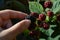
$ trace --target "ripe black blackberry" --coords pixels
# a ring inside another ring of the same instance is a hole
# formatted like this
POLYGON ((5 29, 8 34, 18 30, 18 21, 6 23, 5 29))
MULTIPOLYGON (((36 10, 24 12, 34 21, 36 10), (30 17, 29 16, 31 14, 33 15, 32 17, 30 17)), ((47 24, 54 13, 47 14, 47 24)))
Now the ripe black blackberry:
POLYGON ((39 14, 35 12, 31 12, 30 15, 35 17, 38 18, 39 16, 39 14))
POLYGON ((43 22, 39 20, 37 20, 37 23, 39 27, 42 27, 43 26, 43 22))
POLYGON ((36 25, 37 26, 35 23, 31 23, 29 27, 28 28, 30 31, 35 29, 36 25))
POLYGON ((36 26, 35 22, 36 20, 36 18, 30 15, 26 16, 25 19, 27 19, 31 20, 31 23, 28 29, 30 30, 34 30, 36 26))
POLYGON ((40 25, 41 21, 39 20, 37 20, 37 24, 40 25))
POLYGON ((24 18, 27 19, 31 20, 31 21, 33 24, 36 20, 37 19, 33 16, 29 15, 24 18))
POLYGON ((60 14, 57 15, 57 20, 60 21, 60 14))
POLYGON ((34 30, 32 31, 28 34, 32 37, 38 38, 36 37, 40 36, 40 31, 38 30, 34 30))

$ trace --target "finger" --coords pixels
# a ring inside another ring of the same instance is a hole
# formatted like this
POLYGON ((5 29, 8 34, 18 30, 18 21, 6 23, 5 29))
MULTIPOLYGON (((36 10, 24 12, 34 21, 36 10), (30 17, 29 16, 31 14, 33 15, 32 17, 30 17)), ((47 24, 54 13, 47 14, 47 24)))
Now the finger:
POLYGON ((5 24, 6 28, 9 28, 13 25, 10 19, 9 21, 8 19, 7 24, 5 21, 6 25, 5 24))
POLYGON ((2 26, 0 26, 4 29, 10 28, 12 25, 12 24, 11 20, 5 20, 7 21, 2 21, 4 22, 2 26))
POLYGON ((24 20, 16 24, 10 28, 5 30, 0 33, 0 37, 2 37, 2 39, 10 39, 11 40, 11 38, 12 38, 19 34, 20 33, 21 33, 26 29, 28 28, 31 22, 30 20, 24 20))
POLYGON ((15 18, 24 19, 25 17, 26 15, 27 17, 27 14, 22 12, 11 10, 4 10, 0 11, 0 16, 3 20, 7 20, 11 18, 15 18))
POLYGON ((2 26, 3 22, 1 18, 0 19, 0 28, 2 26))

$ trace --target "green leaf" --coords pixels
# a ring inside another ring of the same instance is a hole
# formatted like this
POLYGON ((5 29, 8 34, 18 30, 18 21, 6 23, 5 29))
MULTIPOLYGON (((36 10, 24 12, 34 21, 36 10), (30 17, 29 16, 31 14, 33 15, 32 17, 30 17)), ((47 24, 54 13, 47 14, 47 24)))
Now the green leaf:
POLYGON ((25 36, 29 36, 28 35, 30 31, 28 30, 26 30, 23 32, 25 36))
POLYGON ((46 16, 46 22, 49 22, 49 16, 46 16))
POLYGON ((53 38, 59 35, 60 35, 60 26, 58 27, 59 26, 55 27, 58 29, 55 29, 51 36, 53 38))
POLYGON ((37 2, 29 2, 29 8, 31 12, 42 13, 44 10, 42 6, 42 5, 37 2))
POLYGON ((47 30, 46 30, 42 28, 40 28, 40 31, 44 33, 45 35, 50 36, 51 36, 54 31, 55 30, 50 29, 53 27, 56 27, 56 25, 50 25, 50 28, 47 30))
POLYGON ((50 8, 46 8, 45 11, 47 12, 48 10, 52 10, 50 8))
POLYGON ((58 17, 54 16, 53 17, 51 22, 54 22, 57 18, 58 17))
POLYGON ((50 0, 54 3, 54 2, 58 0, 50 0))
POLYGON ((60 35, 59 35, 55 37, 54 40, 59 40, 60 36, 60 35))
POLYGON ((44 39, 38 39, 41 40, 46 40, 44 39))
POLYGON ((37 0, 38 4, 40 1, 41 0, 37 0))
POLYGON ((49 36, 51 36, 54 31, 55 30, 50 29, 53 27, 56 27, 56 25, 50 25, 49 31, 48 29, 47 31, 49 32, 49 36))
POLYGON ((51 40, 55 40, 53 38, 49 37, 46 39, 51 40))
POLYGON ((55 14, 60 12, 60 0, 58 0, 54 2, 53 5, 52 10, 55 14))

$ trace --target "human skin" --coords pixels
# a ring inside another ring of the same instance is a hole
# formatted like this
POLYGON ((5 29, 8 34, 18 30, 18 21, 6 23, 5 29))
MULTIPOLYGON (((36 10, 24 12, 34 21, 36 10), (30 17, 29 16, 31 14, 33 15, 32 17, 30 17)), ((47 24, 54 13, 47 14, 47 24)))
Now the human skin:
POLYGON ((7 10, 9 9, 0 11, 0 30, 1 28, 0 35, 0 40, 16 40, 15 37, 19 34, 21 33, 28 28, 31 22, 31 21, 26 19, 19 22, 12 26, 12 23, 10 19, 13 18, 24 19, 25 16, 27 16, 27 14, 22 12, 11 10, 7 10), (3 30, 2 26, 3 27, 10 27, 7 29, 3 30), (21 15, 22 15, 22 16, 21 17, 21 15))

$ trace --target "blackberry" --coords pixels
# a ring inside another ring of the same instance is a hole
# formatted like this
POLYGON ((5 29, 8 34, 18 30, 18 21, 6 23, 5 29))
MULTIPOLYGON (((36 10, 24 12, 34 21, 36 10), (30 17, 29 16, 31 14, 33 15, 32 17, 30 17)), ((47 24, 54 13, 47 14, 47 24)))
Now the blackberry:
POLYGON ((31 12, 31 14, 30 15, 35 17, 38 18, 39 14, 35 12, 31 12))
POLYGON ((30 31, 35 29, 36 25, 37 26, 35 23, 31 23, 29 27, 28 28, 30 31))
POLYGON ((39 14, 39 19, 40 21, 44 21, 46 17, 46 15, 44 14, 39 14))
POLYGON ((49 30, 50 25, 48 23, 44 22, 43 24, 43 28, 47 30, 48 28, 49 30))
POLYGON ((27 19, 31 20, 31 21, 33 24, 36 20, 37 19, 33 16, 29 15, 24 18, 27 19))
POLYGON ((39 20, 37 20, 37 24, 40 25, 41 21, 39 20))
POLYGON ((40 31, 38 30, 34 30, 32 31, 28 34, 32 37, 36 37, 36 38, 40 36, 40 31))
POLYGON ((57 15, 57 20, 60 21, 60 14, 57 15))
POLYGON ((48 16, 51 17, 54 15, 52 11, 48 10, 47 13, 48 16))
POLYGON ((43 24, 42 21, 39 25, 39 27, 43 27, 43 24))
POLYGON ((39 27, 42 27, 43 25, 43 23, 39 20, 37 20, 37 23, 39 27))
POLYGON ((45 1, 44 3, 44 7, 47 8, 51 8, 53 4, 51 1, 45 1))

